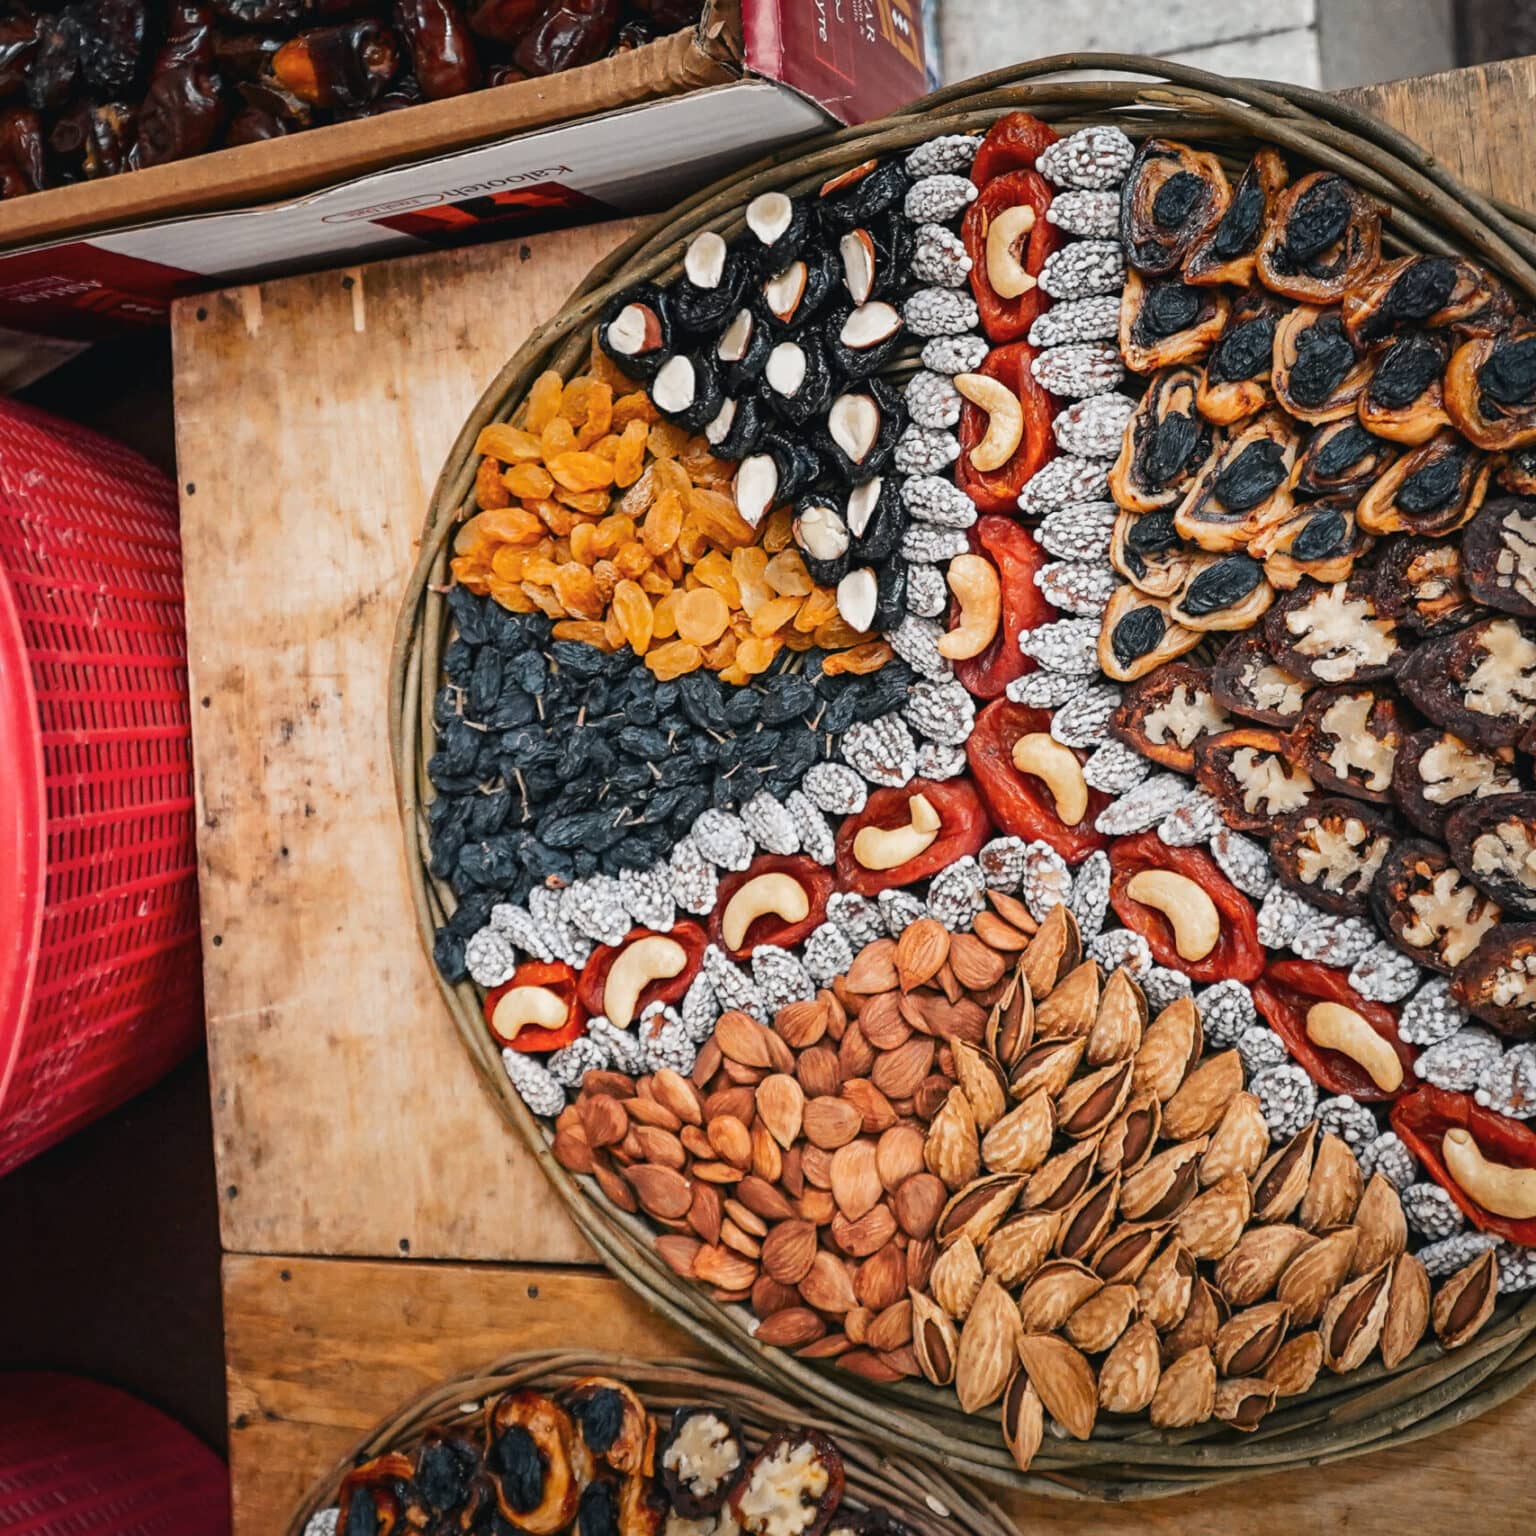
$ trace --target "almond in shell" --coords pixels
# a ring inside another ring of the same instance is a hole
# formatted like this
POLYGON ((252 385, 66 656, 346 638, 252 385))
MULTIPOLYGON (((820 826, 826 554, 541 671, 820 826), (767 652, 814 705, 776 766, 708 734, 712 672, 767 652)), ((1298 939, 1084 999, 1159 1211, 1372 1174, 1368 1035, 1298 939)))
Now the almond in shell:
POLYGON ((1215 1130, 1232 1100, 1243 1088, 1243 1071, 1241 1059, 1235 1049, 1216 1054, 1202 1060, 1190 1071, 1174 1094, 1163 1104, 1162 1133, 1168 1139, 1184 1140, 1202 1136, 1215 1130))
POLYGON ((1180 1238, 1197 1259, 1220 1259, 1236 1245, 1250 1217, 1251 1203, 1248 1182, 1238 1174, 1231 1174, 1198 1195, 1186 1206, 1177 1219, 1177 1228, 1180 1238))
POLYGON ((1056 1258, 1044 1262, 1027 1281, 1019 1299, 1021 1323, 1026 1333, 1055 1333, 1079 1307, 1103 1288, 1103 1280, 1080 1261, 1056 1258))
POLYGON ((1081 939, 1076 919, 1066 906, 1057 906, 1051 910, 1025 948, 1020 963, 1020 973, 1027 982, 1037 1006, 1050 994, 1061 979, 1078 965, 1081 954, 1081 939))
POLYGON ((1058 1253, 1064 1257, 1085 1260, 1094 1252, 1114 1223, 1120 1190, 1120 1175, 1112 1174, 1086 1190, 1062 1216, 1056 1245, 1058 1253))
POLYGON ((1087 1036, 1092 1029, 1098 1010, 1100 998, 1100 976, 1097 964, 1089 959, 1062 977, 1049 995, 1038 1002, 1036 1010, 1037 1037, 1064 1037, 1087 1036))
POLYGON ((1432 1316, 1435 1333, 1443 1348, 1452 1349, 1466 1343, 1478 1333, 1492 1314, 1498 1291, 1498 1266, 1495 1252, 1487 1249, 1470 1263, 1447 1278, 1434 1298, 1432 1316))
POLYGON ((1257 1375, 1268 1364, 1284 1340, 1290 1321, 1290 1313, 1283 1303, 1267 1302, 1234 1313, 1218 1331, 1211 1350, 1222 1376, 1243 1377, 1257 1375))
POLYGON ((1103 1288, 1074 1312, 1063 1327, 1069 1342, 1089 1354, 1103 1353, 1112 1347, 1135 1316, 1138 1304, 1136 1286, 1123 1283, 1103 1288))
POLYGON ((953 1318, 962 1319, 968 1314, 984 1279, 984 1275, 977 1247, 968 1236, 962 1235, 935 1258, 928 1279, 928 1292, 942 1309, 953 1318))
POLYGON ((1264 1371, 1264 1378, 1276 1386, 1278 1395, 1284 1397, 1302 1394, 1310 1390, 1322 1366, 1322 1337, 1315 1329, 1303 1333, 1295 1334, 1284 1343, 1264 1371))
POLYGON ((1061 1216, 1052 1212, 1022 1211, 1006 1218, 991 1231, 981 1246, 981 1258, 984 1271, 1005 1286, 1016 1287, 1033 1274, 1050 1252, 1061 1223, 1061 1216))
POLYGON ((933 1234, 942 1249, 964 1234, 979 1246, 1016 1203, 1024 1184, 1023 1175, 989 1174, 974 1180, 949 1199, 939 1217, 933 1234))
POLYGON ((1129 1098, 1132 1068, 1132 1063, 1128 1060, 1110 1064, 1077 1079, 1058 1095, 1056 1102, 1057 1130, 1070 1138, 1079 1139, 1100 1134, 1120 1112, 1129 1098))
POLYGON ((1150 1092, 1165 1105, 1181 1085, 1203 1049, 1203 1032, 1199 1014, 1191 997, 1181 997, 1168 1005, 1145 1030, 1142 1041, 1134 1057, 1133 1093, 1150 1092))
POLYGON ((1362 1365, 1379 1343, 1390 1297, 1390 1264, 1385 1262, 1375 1269, 1344 1286, 1329 1302, 1324 1310, 1319 1329, 1322 1338, 1324 1363, 1336 1373, 1344 1374, 1362 1365))
POLYGON ((1024 1190, 1022 1203, 1027 1207, 1051 1210, 1064 1210, 1078 1199, 1093 1178, 1097 1159, 1097 1147, 1093 1141, 1081 1141, 1046 1161, 1029 1179, 1024 1190))
POLYGON ((1220 1328, 1229 1315, 1221 1296, 1206 1279, 1197 1276, 1191 1292, 1191 1299, 1185 1314, 1174 1328, 1166 1332, 1162 1339, 1162 1357, 1165 1365, 1194 1349, 1210 1349, 1220 1328))
POLYGON ((1157 1329, 1172 1329, 1188 1311, 1197 1271, 1196 1261, 1183 1244, 1176 1239, 1163 1246, 1142 1272, 1136 1283, 1140 1313, 1157 1329))
POLYGON ((1101 1173, 1118 1172, 1128 1175, 1144 1164, 1151 1155, 1159 1137, 1161 1118, 1161 1104, 1150 1092, 1132 1097, 1118 1116, 1109 1124, 1100 1140, 1098 1158, 1098 1169, 1101 1173))
POLYGON ((1214 1414, 1217 1374, 1214 1359, 1209 1348, 1201 1347, 1182 1354, 1164 1369, 1149 1407, 1149 1418, 1154 1427, 1168 1429, 1191 1427, 1206 1422, 1214 1414))
POLYGON ((1239 1431, 1250 1433, 1258 1428, 1263 1419, 1273 1407, 1279 1391, 1274 1383, 1258 1378, 1244 1378, 1236 1377, 1218 1382, 1214 1402, 1214 1416, 1239 1431))
POLYGON ((1053 1099, 1063 1091, 1071 1081, 1083 1056, 1086 1041, 1080 1038, 1058 1040, 1044 1039, 1031 1044, 1020 1056, 1013 1070, 1010 1087, 1013 1098, 1021 1100, 1038 1089, 1044 1089, 1053 1099))
POLYGON ((1248 1307, 1261 1300, 1275 1288, 1281 1275, 1301 1250, 1317 1240, 1298 1226, 1282 1223, 1246 1229, 1234 1248, 1217 1263, 1214 1273, 1215 1284, 1229 1304, 1235 1307, 1248 1307))
POLYGON ((1086 1058, 1090 1065, 1097 1066, 1134 1057, 1142 1044, 1148 1012, 1144 994, 1126 969, 1122 967, 1113 971, 1104 985, 1094 1020, 1088 1035, 1086 1058))
POLYGON ((1045 1409, 1076 1439, 1086 1440, 1091 1436, 1097 1414, 1098 1399, 1097 1382, 1091 1365, 1081 1352, 1057 1335, 1025 1334, 1018 1338, 1018 1356, 1045 1409))
POLYGON ((1317 1322, 1323 1315, 1325 1309, 1349 1275, 1358 1244, 1358 1232, 1348 1226, 1323 1235, 1311 1245, 1303 1245, 1281 1273, 1275 1292, 1276 1298, 1291 1308, 1293 1325, 1305 1327, 1317 1322))
POLYGON ((1352 1222, 1363 1192, 1363 1181, 1359 1164, 1353 1153, 1342 1139, 1330 1132, 1320 1138, 1314 1156, 1311 1176, 1300 1206, 1298 1220, 1308 1231, 1317 1232, 1352 1222))
POLYGON ((1208 1186, 1234 1172, 1250 1179, 1270 1152, 1270 1135, 1259 1101, 1252 1093, 1242 1092, 1233 1096, 1212 1135, 1201 1161, 1200 1176, 1202 1185, 1208 1186))
POLYGON ((1120 1203, 1121 1214, 1128 1220, 1159 1220, 1175 1218, 1198 1190, 1198 1163, 1206 1145, 1205 1138, 1187 1142, 1175 1143, 1153 1157, 1125 1178, 1120 1203))
POLYGON ((1009 1073, 1013 1071, 1023 1053, 1033 1041, 1035 1029, 1033 1000, 1027 983, 1021 975, 1015 975, 1002 996, 992 1007, 984 1027, 983 1044, 1009 1073))
POLYGON ((1381 1359, 1388 1370, 1394 1369, 1410 1356, 1424 1335, 1430 1320, 1430 1282, 1423 1264, 1414 1255, 1403 1253, 1393 1261, 1388 1304, 1380 1341, 1381 1359))
POLYGON ((1017 1357, 1020 1335, 1018 1311, 996 1277, 985 1278, 961 1328, 955 1368, 955 1389, 962 1411, 974 1414, 998 1399, 1005 1389, 1017 1357))
POLYGON ((1043 1406, 1038 1393, 1021 1366, 1017 1366, 1005 1390, 1001 1413, 1003 1438, 1020 1470, 1027 1472, 1042 1443, 1044 1427, 1043 1406))
POLYGON ((1317 1122, 1313 1121, 1299 1131, 1269 1156, 1256 1172, 1250 1186, 1254 1219, 1261 1222, 1287 1220, 1297 1209, 1309 1185, 1318 1130, 1317 1122))
POLYGON ((1109 1232, 1090 1258, 1091 1267, 1107 1282, 1138 1280, 1149 1265, 1173 1226, 1167 1222, 1123 1223, 1109 1232))
POLYGON ((956 1039, 952 1044, 954 1076, 970 1103, 978 1130, 985 1136, 1003 1117, 1008 1107, 1007 1079, 998 1061, 981 1048, 964 1040, 956 1039))
POLYGON ((1393 1259, 1407 1248, 1407 1228, 1399 1194, 1394 1186, 1381 1173, 1375 1173, 1367 1183, 1355 1213, 1353 1226, 1359 1238, 1350 1272, 1357 1276, 1393 1259))
POLYGON ((1040 1167, 1049 1153, 1055 1131, 1055 1114, 1052 1098, 1040 1087, 1004 1115, 986 1133, 981 1144, 981 1160, 988 1169, 995 1172, 1031 1173, 1040 1167))
POLYGON ((924 1151, 926 1166, 952 1190, 958 1190, 975 1179, 980 1166, 980 1144, 975 1118, 968 1099, 961 1088, 954 1087, 929 1126, 924 1151))
POLYGON ((1099 1406, 1109 1412, 1123 1414, 1140 1413, 1152 1402, 1160 1380, 1161 1372, 1157 1331, 1151 1321, 1143 1318, 1129 1324, 1102 1363, 1099 1375, 1099 1406))
POLYGON ((921 1372, 935 1386, 946 1386, 954 1379, 959 1341, 958 1331, 949 1315, 928 1296, 914 1289, 910 1294, 912 1310, 912 1344, 921 1372))

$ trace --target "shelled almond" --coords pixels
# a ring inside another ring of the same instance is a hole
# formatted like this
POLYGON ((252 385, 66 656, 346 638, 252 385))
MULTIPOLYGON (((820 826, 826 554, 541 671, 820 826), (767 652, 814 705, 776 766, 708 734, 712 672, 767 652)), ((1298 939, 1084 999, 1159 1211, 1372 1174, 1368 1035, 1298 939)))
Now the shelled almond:
POLYGON ((928 918, 866 946, 830 988, 780 1011, 770 1028, 739 1011, 722 1015, 691 1076, 594 1072, 556 1122, 555 1155, 573 1172, 592 1174, 612 1202, 652 1219, 661 1260, 720 1301, 750 1306, 762 1341, 879 1383, 915 1376, 954 1389, 965 1412, 1001 1413, 1004 1437, 1022 1467, 1038 1449, 1045 1413, 1076 1438, 1091 1435, 1098 1413, 1145 1415, 1158 1428, 1188 1427, 1216 1417, 1241 1432, 1254 1430, 1278 1400, 1308 1390, 1320 1370, 1352 1371, 1375 1353, 1400 1364, 1432 1327, 1446 1348, 1472 1337, 1491 1313, 1497 1270, 1481 1261, 1448 1278, 1432 1300, 1423 1267, 1409 1254, 1398 1192, 1378 1173, 1363 1188, 1356 1159, 1314 1123, 1275 1147, 1233 1051, 1205 1054, 1200 1014, 1187 996, 1151 1018, 1139 986, 1124 969, 1102 977, 1064 907, 1037 926, 1009 897, 992 894, 989 925, 955 934, 928 918))

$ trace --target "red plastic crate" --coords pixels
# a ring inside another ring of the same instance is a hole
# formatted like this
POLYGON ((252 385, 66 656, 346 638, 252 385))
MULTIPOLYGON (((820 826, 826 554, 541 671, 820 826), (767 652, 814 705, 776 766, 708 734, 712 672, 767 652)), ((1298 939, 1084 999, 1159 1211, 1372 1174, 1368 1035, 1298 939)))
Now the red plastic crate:
POLYGON ((156 1081, 194 1047, 202 1032, 193 784, 176 488, 142 458, 94 433, 0 400, 0 757, 8 781, 0 805, 0 1078, 0 1174, 156 1081))
POLYGON ((83 1379, 51 1373, 0 1374, 0 1530, 11 1536, 228 1536, 230 1523, 227 1469, 219 1457, 178 1424, 125 1392, 83 1379))

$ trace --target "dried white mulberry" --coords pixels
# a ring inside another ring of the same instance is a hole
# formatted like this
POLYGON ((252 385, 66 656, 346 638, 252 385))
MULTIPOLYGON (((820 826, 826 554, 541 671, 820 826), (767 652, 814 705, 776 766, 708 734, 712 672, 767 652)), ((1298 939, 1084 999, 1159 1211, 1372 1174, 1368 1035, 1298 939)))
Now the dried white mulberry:
POLYGON ((1257 912, 1257 938, 1268 949, 1281 949, 1287 947, 1292 937, 1318 910, 1303 898, 1285 887, 1276 885, 1265 895, 1257 912))
POLYGON ((606 1017, 600 1015, 588 1020, 588 1035, 599 1042, 607 1052, 613 1069, 637 1076, 644 1070, 641 1044, 636 1034, 613 1025, 606 1017))
POLYGON ((960 450, 958 440, 951 432, 921 427, 913 423, 906 427, 896 445, 893 461, 896 470, 903 475, 930 475, 940 472, 957 458, 960 450))
POLYGON ((1146 939, 1132 930, 1121 928, 1104 930, 1086 945, 1086 957, 1095 960, 1106 974, 1123 966, 1137 980, 1152 968, 1152 956, 1146 939))
POLYGON ((1107 190, 1117 187, 1124 179, 1135 156, 1135 145, 1122 130, 1111 125, 1095 124, 1080 130, 1048 147, 1037 157, 1036 168, 1041 174, 1061 187, 1097 190, 1107 190))
POLYGON ((1029 843, 1024 850, 1024 866, 1020 881, 1020 895, 1031 915, 1041 923, 1054 907, 1069 904, 1072 887, 1072 874, 1062 856, 1047 842, 1037 840, 1029 843))
POLYGON ((961 396, 948 376, 928 370, 918 370, 908 382, 905 398, 910 418, 921 427, 933 429, 946 429, 954 427, 960 419, 961 396))
POLYGON ((1349 1095, 1336 1095, 1320 1102, 1317 1107, 1317 1118, 1322 1132, 1339 1136, 1356 1154, 1380 1134, 1380 1126, 1371 1110, 1349 1095))
POLYGON ((1113 683, 1089 685, 1079 694, 1056 710, 1051 720, 1050 735, 1066 746, 1077 748, 1092 748, 1110 739, 1109 721, 1121 698, 1121 689, 1113 683))
POLYGON ((1068 905, 1077 921, 1081 937, 1085 942, 1090 941, 1103 929, 1108 910, 1111 873, 1108 856, 1103 850, 1095 850, 1079 865, 1072 879, 1068 905))
POLYGON ((1047 257, 1039 276, 1039 287, 1053 299, 1068 301, 1109 294, 1118 294, 1125 284, 1126 268, 1123 250, 1118 240, 1085 240, 1069 244, 1047 257))
POLYGON ((1211 853, 1218 866, 1238 890, 1254 900, 1262 900, 1274 884, 1275 876, 1265 848, 1254 840, 1223 826, 1214 833, 1210 840, 1211 853))
POLYGON ((1451 995, 1449 977, 1435 976, 1426 981, 1401 1010, 1398 1023, 1399 1037, 1406 1043, 1419 1046, 1431 1046, 1452 1036, 1467 1022, 1468 1014, 1451 995))
POLYGON ((1084 618, 1071 618, 1037 626, 1018 635, 1018 644, 1021 652, 1049 670, 1083 676, 1095 675, 1098 671, 1097 648, 1099 625, 1095 620, 1084 618))
POLYGON ((623 901, 618 881, 605 875, 596 875, 574 883, 562 895, 561 914, 572 927, 601 944, 614 945, 622 943, 632 925, 623 901))
POLYGON ((904 481, 900 494, 902 506, 912 517, 924 522, 951 529, 967 529, 975 523, 977 514, 974 503, 951 481, 938 476, 915 476, 904 481))
POLYGON ((916 747, 914 739, 899 715, 892 713, 867 722, 855 722, 841 738, 841 749, 846 762, 872 783, 890 787, 899 787, 909 782, 914 775, 916 763, 916 747))
POLYGON ((917 224, 932 222, 944 223, 960 215, 977 196, 978 190, 968 177, 948 172, 944 172, 922 177, 911 184, 906 193, 903 210, 907 218, 917 224))
POLYGON ((658 864, 646 870, 624 869, 618 876, 623 903, 636 925, 664 933, 672 928, 676 915, 670 864, 658 864))
POLYGON ((545 1065, 551 1076, 566 1089, 573 1091, 579 1089, 587 1072, 607 1069, 611 1057, 604 1044, 589 1033, 578 1038, 547 1056, 545 1065))
MULTIPOLYGON (((1126 425, 1136 409, 1136 401, 1117 393, 1096 393, 1080 399, 1057 415, 1053 422, 1053 431, 1061 451, 1084 458, 1115 458, 1119 452, 1126 425)), ((1057 357, 1069 349, 1058 346, 1041 357, 1057 357)))
POLYGON ((1082 399, 1101 395, 1117 390, 1124 378, 1124 365, 1117 347, 1101 343, 1075 343, 1048 349, 1035 358, 1031 365, 1032 374, 1043 389, 1061 398, 1082 399))
POLYGON ((516 947, 535 960, 549 962, 557 957, 550 941, 551 936, 529 910, 510 902, 502 902, 492 906, 490 914, 490 926, 502 934, 516 947))
POLYGON ((946 631, 934 621, 918 618, 909 614, 886 636, 899 657, 920 675, 931 680, 950 677, 953 669, 951 662, 938 651, 938 641, 946 631))
POLYGON ((1475 1027, 1466 1027, 1447 1038, 1423 1050, 1414 1061, 1414 1072, 1420 1079, 1448 1092, 1472 1093, 1484 1069, 1500 1059, 1504 1053, 1501 1041, 1489 1031, 1475 1027))
POLYGON ((645 1071, 652 1072, 669 1069, 685 1076, 692 1071, 698 1053, 698 1045, 690 1036, 681 1019, 673 1009, 659 1003, 649 1006, 641 1018, 637 1030, 641 1045, 642 1065, 645 1071))
POLYGON ((969 540, 963 529, 914 521, 905 528, 900 549, 903 559, 913 564, 942 564, 969 550, 969 540))
POLYGON ((709 1038, 722 1011, 708 975, 701 969, 689 986, 680 1006, 680 1016, 690 1038, 698 1045, 709 1038))
POLYGON ((494 926, 486 925, 470 936, 465 948, 465 962, 471 978, 477 985, 487 989, 499 986, 511 977, 517 965, 516 953, 510 940, 494 926))
POLYGON ((1265 1069, 1283 1064, 1288 1058, 1288 1052, 1280 1036, 1265 1023, 1251 1024, 1240 1036, 1235 1044, 1245 1072, 1250 1076, 1265 1069))
POLYGON ((673 848, 669 862, 674 900, 685 911, 698 915, 711 913, 716 903, 718 879, 714 865, 704 855, 691 835, 680 840, 673 848))
POLYGON ((968 134, 947 134, 936 137, 916 146, 908 152, 904 160, 904 167, 913 178, 923 178, 935 175, 968 172, 980 145, 979 137, 968 134))
POLYGON ((1444 1279, 1464 1267, 1484 1252, 1498 1246, 1498 1239, 1490 1234, 1474 1231, 1460 1231, 1451 1236, 1429 1244, 1418 1250, 1417 1256, 1432 1280, 1444 1279))
POLYGON ((1365 919, 1321 912, 1303 924, 1290 940, 1290 948, 1300 958, 1320 963, 1335 969, 1349 969, 1378 940, 1374 926, 1365 919))
MULTIPOLYGON (((979 318, 975 302, 968 291, 931 286, 916 290, 903 302, 902 313, 906 324, 914 335, 925 338, 966 333, 975 330, 979 318)), ((966 182, 973 195, 976 190, 966 182)))
POLYGON ((806 968, 794 954, 778 946, 762 945, 753 949, 751 962, 753 981, 761 997, 769 1020, 776 1016, 779 1011, 794 1002, 811 1000, 815 996, 816 986, 806 968))
POLYGON ((839 816, 855 815, 863 809, 867 799, 866 783, 855 770, 843 764, 825 761, 808 769, 801 782, 801 790, 822 811, 839 816))
POLYGON ((935 564, 915 563, 908 566, 907 575, 906 606, 909 612, 923 618, 936 618, 947 612, 949 593, 944 573, 935 564))
POLYGON ((1195 1001, 1201 1019, 1207 1045, 1220 1050, 1233 1047, 1241 1036, 1257 1019, 1257 1012, 1248 986, 1234 978, 1228 978, 1215 983, 1196 994, 1195 1001))
POLYGON ((1432 1242, 1451 1237, 1465 1226, 1465 1217, 1446 1190, 1436 1183, 1423 1181, 1412 1184, 1401 1192, 1401 1203, 1407 1223, 1412 1230, 1432 1242))
POLYGON ((830 867, 835 859, 835 836, 823 813, 803 791, 797 790, 790 793, 785 802, 785 806, 792 818, 799 837, 801 851, 819 863, 830 867))
POLYGON ((923 741, 918 744, 916 770, 916 776, 925 779, 939 781, 955 778, 967 770, 968 762, 964 748, 958 745, 942 744, 931 741, 923 741))
POLYGON ((1418 1178, 1418 1165, 1412 1154, 1396 1133, 1390 1130, 1382 1133, 1358 1152, 1362 1173, 1367 1181, 1377 1171, 1400 1191, 1406 1189, 1418 1178))
POLYGON ((884 935, 884 924, 878 907, 874 901, 856 892, 834 892, 828 899, 827 910, 828 920, 840 929, 855 952, 884 935))
POLYGON ((820 986, 829 985, 834 978, 845 973, 853 962, 856 953, 842 930, 834 922, 825 922, 813 931, 802 947, 801 959, 813 981, 820 986))
POLYGON ((765 852, 776 855, 793 855, 800 850, 800 836, 793 817, 785 805, 764 789, 751 798, 742 806, 739 814, 748 834, 765 852))
POLYGON ((1009 701, 1031 707, 1052 709, 1058 707, 1077 695, 1084 684, 1084 675, 1041 669, 1009 681, 1005 688, 1005 694, 1009 701))
POLYGON ((892 888, 880 893, 877 899, 878 909, 885 934, 897 939, 909 925, 930 914, 925 902, 913 893, 900 888, 892 888))
POLYGON ((711 944, 706 947, 703 957, 703 967, 723 1011, 738 1010, 748 1013, 762 1023, 769 1023, 771 1016, 767 1011, 764 1000, 755 982, 716 945, 711 944))
POLYGON ((1529 1119, 1536 1116, 1536 1044, 1526 1043, 1505 1051, 1497 1060, 1489 1062, 1479 1076, 1474 1096, 1479 1104, 1500 1114, 1517 1119, 1529 1119))
POLYGON ((724 810, 709 807, 696 818, 691 835, 700 853, 718 867, 732 871, 744 870, 750 863, 754 852, 753 839, 742 817, 724 810))
POLYGON ((1006 835, 992 839, 981 848, 977 857, 988 887, 1007 894, 1017 890, 1026 866, 1027 844, 1019 837, 1006 835))
POLYGON ((1118 334, 1120 299, 1118 294, 1105 294, 1052 305, 1033 322, 1028 337, 1030 344, 1039 349, 1079 342, 1114 339, 1118 334))
MULTIPOLYGON (((584 965, 593 950, 592 941, 575 930, 563 916, 563 892, 544 886, 535 886, 529 892, 528 903, 529 912, 554 957, 578 969, 584 965)), ((712 910, 714 898, 711 892, 709 905, 701 910, 712 910)))
POLYGON ((1152 771, 1152 765, 1133 748, 1117 740, 1111 740, 1098 747, 1083 766, 1083 778, 1090 788, 1113 794, 1124 794, 1148 778, 1152 771))
POLYGON ((1316 1105, 1316 1086, 1306 1070, 1294 1064, 1283 1064, 1263 1069, 1249 1080, 1249 1089, 1257 1098, 1273 1141, 1278 1142, 1291 1138, 1312 1119, 1316 1105))
POLYGON ((1159 839, 1168 845, 1179 847, 1200 845, 1208 841, 1222 825, 1219 802, 1202 789, 1196 788, 1189 792, 1181 803, 1158 827, 1159 839))
POLYGON ((1146 1000, 1150 1014, 1154 1016, 1180 998, 1192 995, 1192 983, 1186 974, 1170 968, 1154 965, 1138 979, 1146 1000))
POLYGON ((917 230, 910 265, 911 275, 920 282, 953 288, 957 288, 966 283, 972 268, 972 262, 958 236, 941 224, 925 223, 917 230))
POLYGON ((1366 1000, 1388 1003, 1397 1002, 1411 994, 1417 985, 1422 972, 1413 960, 1383 940, 1367 950, 1355 963, 1349 977, 1349 984, 1366 1000))

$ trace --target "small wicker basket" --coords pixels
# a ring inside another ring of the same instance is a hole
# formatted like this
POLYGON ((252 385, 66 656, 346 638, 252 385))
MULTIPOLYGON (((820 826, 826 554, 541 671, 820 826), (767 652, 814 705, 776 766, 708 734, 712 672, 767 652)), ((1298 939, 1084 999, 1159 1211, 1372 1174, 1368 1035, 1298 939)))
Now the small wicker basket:
POLYGON ((1014 1524, 987 1496, 905 1453, 894 1461, 833 1420, 807 1416, 804 1407, 750 1383, 727 1377, 697 1363, 594 1356, 577 1352, 532 1352, 516 1354, 428 1389, 378 1425, 318 1480, 289 1521, 286 1536, 301 1536, 311 1516, 336 1502, 340 1481, 354 1466, 392 1450, 414 1451, 428 1428, 475 1420, 486 1399, 523 1386, 552 1393, 584 1377, 599 1375, 623 1380, 635 1390, 652 1414, 663 1418, 679 1405, 716 1403, 728 1405, 737 1415, 750 1448, 756 1450, 774 1431, 786 1425, 823 1429, 835 1438, 846 1464, 846 1501, 865 1509, 884 1507, 920 1536, 1013 1536, 1014 1524))
MULTIPOLYGON (((487 390, 456 442, 437 486, 398 624, 392 665, 391 736, 415 902, 424 942, 453 909, 452 891, 428 874, 425 764, 433 749, 432 701, 450 616, 442 598, 451 532, 472 504, 476 438, 485 424, 510 419, 537 373, 550 367, 570 377, 587 358, 591 322, 608 298, 639 280, 665 280, 679 270, 684 246, 701 229, 736 234, 745 202, 767 188, 799 193, 872 156, 900 151, 943 133, 984 130, 1005 111, 1028 110, 1064 132, 1096 122, 1115 122, 1136 138, 1155 130, 1212 150, 1238 169, 1258 145, 1275 145, 1295 162, 1347 175, 1382 204, 1387 249, 1471 256, 1500 272, 1517 294, 1536 301, 1536 219, 1461 186, 1427 153, 1377 119, 1318 92, 1270 82, 1237 81, 1139 56, 1084 54, 1048 58, 949 87, 890 117, 782 152, 701 193, 647 225, 595 267, 558 315, 534 331, 487 390), (1048 78, 1072 72, 1130 72, 1152 80, 1048 78)), ((1176 1433, 1101 1422, 1089 1442, 1047 1440, 1028 1474, 1018 1472, 992 1415, 966 1417, 949 1394, 918 1385, 876 1386, 756 1343, 746 1308, 722 1306, 671 1272, 652 1250, 653 1229, 607 1202, 591 1180, 565 1172, 549 1152, 550 1134, 511 1090, 472 986, 443 987, 447 1005, 490 1093, 531 1149, 588 1239, 611 1269, 662 1313, 745 1373, 816 1404, 819 1410, 890 1448, 922 1443, 939 1462, 967 1475, 1057 1496, 1128 1500, 1176 1494, 1267 1471, 1330 1462, 1438 1432, 1489 1410, 1536 1379, 1536 1300, 1506 1300, 1474 1343, 1447 1356, 1431 1342, 1391 1373, 1378 1363, 1343 1377, 1329 1376, 1267 1417, 1259 1433, 1243 1436, 1215 1422, 1176 1433)))

